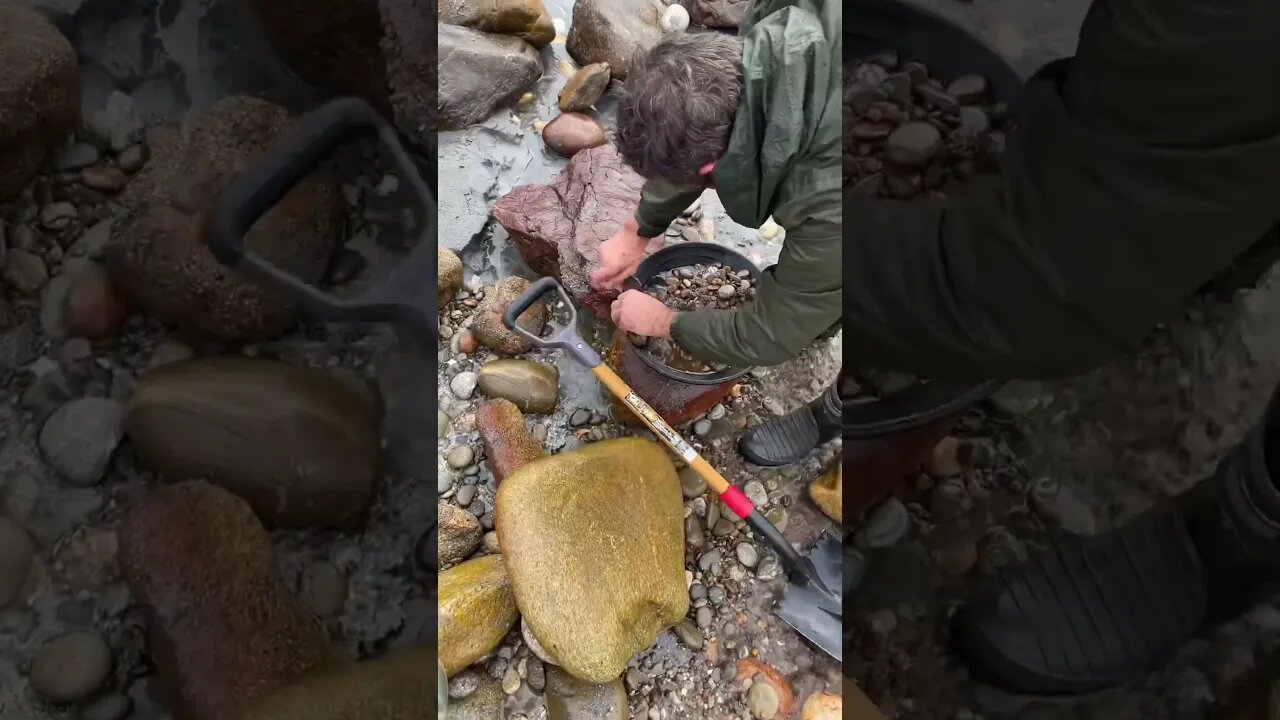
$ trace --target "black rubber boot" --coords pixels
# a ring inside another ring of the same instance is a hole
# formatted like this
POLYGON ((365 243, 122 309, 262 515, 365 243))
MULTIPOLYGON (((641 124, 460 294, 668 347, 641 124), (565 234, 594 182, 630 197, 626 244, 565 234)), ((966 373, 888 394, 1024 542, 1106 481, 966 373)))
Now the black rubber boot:
POLYGON ((747 431, 739 441, 739 451, 751 463, 762 466, 775 467, 797 462, 821 444, 839 436, 841 427, 841 406, 837 381, 819 397, 806 406, 783 416, 771 419, 747 431))
POLYGON ((1269 468, 1280 468, 1280 413, 1275 395, 1262 422, 1210 478, 1182 496, 1136 518, 1118 530, 1097 537, 1070 539, 1027 563, 1005 569, 983 586, 955 616, 952 635, 976 679, 1021 694, 1083 694, 1133 682, 1163 663, 1211 620, 1231 617, 1247 608, 1280 574, 1280 497, 1269 468))

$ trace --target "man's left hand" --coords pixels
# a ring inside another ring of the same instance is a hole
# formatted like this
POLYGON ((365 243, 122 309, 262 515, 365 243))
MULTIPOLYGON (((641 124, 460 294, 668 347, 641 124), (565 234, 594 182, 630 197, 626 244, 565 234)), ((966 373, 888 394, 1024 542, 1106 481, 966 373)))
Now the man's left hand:
POLYGON ((626 290, 611 304, 611 316, 614 323, 620 329, 647 337, 670 338, 670 329, 676 313, 667 307, 660 301, 638 290, 626 290))

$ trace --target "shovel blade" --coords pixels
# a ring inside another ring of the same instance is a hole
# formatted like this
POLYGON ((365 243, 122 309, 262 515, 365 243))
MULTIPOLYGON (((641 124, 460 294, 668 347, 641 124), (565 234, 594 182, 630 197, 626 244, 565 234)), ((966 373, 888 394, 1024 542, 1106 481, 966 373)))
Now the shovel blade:
POLYGON ((793 577, 785 592, 777 613, 781 619, 819 648, 838 661, 842 661, 842 548, 839 540, 826 534, 814 547, 808 559, 819 577, 830 593, 825 593, 815 589, 798 577, 793 577))

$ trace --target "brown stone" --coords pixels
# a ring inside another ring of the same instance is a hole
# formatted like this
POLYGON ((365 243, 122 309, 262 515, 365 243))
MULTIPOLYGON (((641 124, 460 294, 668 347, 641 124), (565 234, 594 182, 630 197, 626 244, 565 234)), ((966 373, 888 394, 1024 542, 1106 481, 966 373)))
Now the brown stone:
POLYGON ((601 62, 587 65, 579 69, 568 81, 558 96, 558 106, 562 112, 583 112, 591 109, 607 89, 611 77, 609 63, 601 62))
MULTIPOLYGON (((732 380, 716 385, 695 385, 673 381, 660 375, 639 357, 639 350, 626 338, 626 333, 617 331, 607 353, 607 364, 614 368, 621 378, 670 425, 678 426, 704 414, 731 392, 736 382, 732 380)), ((611 395, 610 400, 614 416, 623 422, 636 427, 646 427, 621 399, 611 395)))
POLYGON ((539 48, 547 46, 555 38, 555 27, 541 0, 440 0, 439 5, 439 22, 467 27, 485 32, 518 37, 539 48))
MULTIPOLYGON (((112 224, 110 265, 128 296, 159 318, 217 338, 239 340, 269 338, 282 332, 296 318, 296 311, 267 288, 222 266, 209 251, 204 236, 206 220, 223 190, 266 151, 272 148, 294 126, 285 110, 262 100, 233 96, 218 102, 208 113, 186 126, 157 134, 150 161, 133 179, 119 200, 127 211, 112 224)), ((343 204, 338 183, 322 171, 303 179, 254 225, 245 238, 246 246, 304 283, 319 283, 341 236, 344 222, 343 204)))
POLYGON ((437 248, 437 298, 438 306, 442 307, 452 300, 457 291, 461 288, 463 279, 463 268, 461 260, 453 251, 446 248, 437 248))
POLYGON ((324 371, 268 359, 231 356, 190 359, 166 364, 144 373, 129 401, 126 429, 140 464, 174 481, 201 476, 247 500, 266 524, 275 527, 334 527, 350 529, 362 527, 376 487, 379 450, 378 409, 370 396, 324 371))
POLYGON ((581 65, 603 62, 608 64, 614 78, 625 78, 632 59, 637 52, 651 48, 662 39, 657 8, 647 0, 578 0, 574 3, 572 19, 566 45, 567 52, 581 65))
MULTIPOLYGON (((504 279, 489 288, 479 306, 471 327, 476 339, 483 345, 505 355, 518 355, 530 350, 530 342, 506 327, 502 316, 513 302, 530 287, 530 282, 522 278, 513 276, 504 279)), ((516 318, 516 325, 536 336, 541 333, 548 319, 549 313, 545 300, 538 299, 516 318)))
POLYGON ((542 135, 547 146, 555 152, 566 157, 570 157, 583 150, 603 145, 606 141, 604 127, 592 117, 583 113, 571 112, 559 115, 543 128, 542 135))
POLYGON ((539 275, 556 277, 579 305, 607 319, 610 305, 617 293, 603 293, 590 288, 589 275, 599 265, 599 246, 633 217, 644 180, 629 168, 611 143, 577 153, 570 159, 565 168, 549 185, 527 185, 516 187, 495 204, 493 216, 509 233, 525 263, 539 275))
POLYGON ((478 388, 486 395, 493 398, 501 398, 511 401, 524 413, 547 413, 553 411, 558 399, 559 372, 555 366, 526 360, 504 359, 486 363, 478 374, 478 388))
POLYGON ((173 702, 170 709, 178 720, 226 720, 238 717, 245 703, 265 696, 302 677, 340 662, 322 627, 284 584, 270 539, 246 502, 203 481, 189 481, 156 490, 129 511, 120 532, 120 561, 124 576, 147 621, 148 651, 173 702))
POLYGON ((95 166, 82 169, 80 173, 81 182, 88 188, 101 192, 112 194, 120 192, 127 185, 128 178, 124 171, 115 167, 95 166))
POLYGON ((105 271, 95 263, 84 263, 72 276, 67 290, 65 315, 67 331, 71 336, 86 338, 90 340, 103 340, 114 336, 127 315, 126 305, 105 271))
POLYGON ((5 98, 0 104, 0 200, 19 193, 45 162, 49 155, 79 123, 79 81, 77 56, 69 40, 37 12, 20 6, 0 6, 0 98, 5 98))
POLYGON ((518 468, 545 455, 542 448, 527 429, 523 415, 512 402, 502 399, 496 399, 483 402, 476 411, 476 427, 480 434, 488 466, 497 485, 518 468))
POLYGON ((478 520, 469 512, 449 502, 438 502, 437 507, 438 514, 437 523, 437 556, 438 567, 444 567, 462 561, 472 554, 480 545, 483 530, 478 520))

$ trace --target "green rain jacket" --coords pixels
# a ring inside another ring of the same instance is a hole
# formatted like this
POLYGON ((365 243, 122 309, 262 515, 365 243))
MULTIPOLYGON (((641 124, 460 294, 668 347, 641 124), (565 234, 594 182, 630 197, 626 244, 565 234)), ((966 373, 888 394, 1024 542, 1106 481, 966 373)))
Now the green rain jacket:
POLYGON ((1154 325, 1175 318, 1189 297, 1243 259, 1265 268, 1280 243, 1280 55, 1280 2, 1256 0, 1097 0, 1082 27, 1076 58, 1047 65, 1027 86, 1018 128, 1010 139, 1003 175, 975 183, 945 204, 926 208, 849 195, 844 201, 844 343, 846 355, 872 366, 958 380, 992 377, 1053 378, 1082 372, 1139 347, 1154 325))
MULTIPOLYGON (((778 364, 793 357, 841 320, 841 177, 841 3, 822 0, 756 0, 742 26, 744 89, 727 152, 713 171, 714 186, 729 216, 743 226, 758 227, 770 216, 787 231, 777 264, 763 275, 755 301, 735 310, 679 313, 671 329, 674 340, 700 359, 738 366, 778 364)), ((675 218, 698 198, 705 188, 651 180, 645 184, 636 218, 642 237, 661 235, 675 218)))

